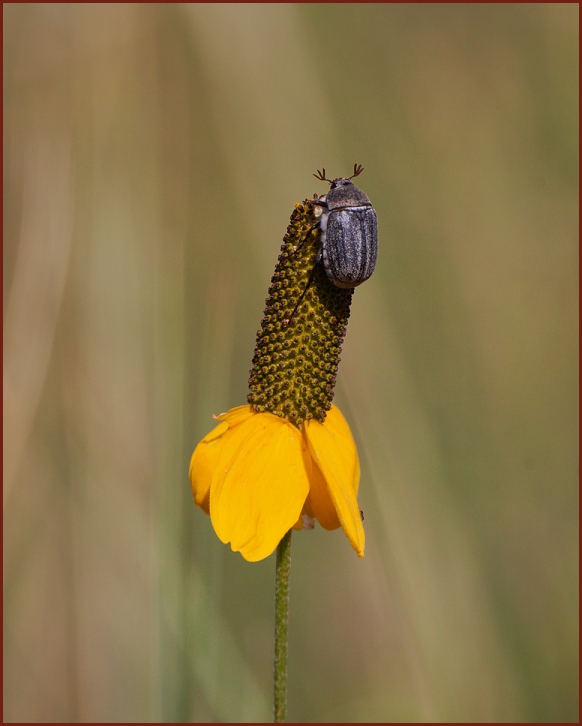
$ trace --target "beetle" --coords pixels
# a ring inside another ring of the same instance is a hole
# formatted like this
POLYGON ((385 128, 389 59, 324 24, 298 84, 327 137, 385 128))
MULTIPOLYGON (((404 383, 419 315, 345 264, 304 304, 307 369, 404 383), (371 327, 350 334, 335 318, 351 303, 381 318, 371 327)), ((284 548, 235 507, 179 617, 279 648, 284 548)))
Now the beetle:
POLYGON ((290 323, 309 288, 313 280, 318 263, 322 263, 329 279, 335 286, 345 289, 352 289, 364 282, 371 276, 375 268, 377 257, 377 215, 367 195, 353 184, 351 180, 361 174, 364 169, 361 164, 354 164, 354 172, 351 177, 326 179, 325 168, 313 175, 320 180, 330 183, 330 191, 324 196, 315 195, 311 203, 321 209, 320 219, 310 229, 299 247, 305 242, 313 230, 319 228, 321 245, 315 264, 307 283, 286 324, 290 323))
POLYGON ((354 288, 368 279, 374 271, 377 258, 377 215, 367 195, 353 184, 352 179, 360 175, 364 169, 361 164, 354 164, 354 174, 347 178, 326 179, 325 168, 313 175, 319 180, 329 182, 331 188, 327 194, 314 200, 313 204, 321 207, 322 213, 319 222, 321 237, 321 248, 316 262, 322 262, 328 277, 333 284, 341 288, 354 288))

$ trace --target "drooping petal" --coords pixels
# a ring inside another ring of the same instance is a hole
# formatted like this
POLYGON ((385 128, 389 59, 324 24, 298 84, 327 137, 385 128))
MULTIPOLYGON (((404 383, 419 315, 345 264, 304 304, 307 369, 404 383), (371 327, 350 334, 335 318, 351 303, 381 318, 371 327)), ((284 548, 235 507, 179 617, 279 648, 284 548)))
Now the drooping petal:
POLYGON ((308 501, 314 516, 325 530, 335 530, 341 526, 336 509, 328 489, 327 483, 317 464, 313 460, 312 465, 310 479, 310 489, 308 501))
POLYGON ((210 486, 219 456, 224 444, 223 436, 229 428, 227 423, 221 422, 197 445, 191 458, 189 470, 189 476, 195 502, 205 513, 209 515, 209 504, 210 486))
POLYGON ((224 436, 229 429, 241 423, 254 414, 250 406, 244 405, 232 409, 214 418, 222 421, 202 439, 194 451, 190 462, 189 475, 195 502, 205 513, 209 515, 209 496, 212 477, 216 468, 217 462, 225 441, 224 436))
POLYGON ((232 551, 239 551, 247 561, 258 561, 270 555, 288 530, 297 522, 309 490, 309 482, 303 459, 301 432, 286 420, 267 413, 259 413, 232 429, 225 438, 225 443, 218 457, 210 489, 210 515, 216 533, 223 543, 231 542, 232 551))
POLYGON ((231 427, 235 426, 245 421, 257 413, 247 403, 233 408, 215 417, 218 420, 227 422, 230 428, 231 427))
MULTIPOLYGON (((304 431, 314 462, 320 470, 327 484, 327 488, 341 525, 352 546, 360 557, 364 557, 365 536, 357 500, 360 472, 357 450, 349 427, 342 414, 336 406, 332 406, 323 424, 313 420, 305 421, 304 431)), ((321 497, 318 502, 323 503, 325 498, 321 497)), ((314 501, 312 496, 312 506, 314 501)))

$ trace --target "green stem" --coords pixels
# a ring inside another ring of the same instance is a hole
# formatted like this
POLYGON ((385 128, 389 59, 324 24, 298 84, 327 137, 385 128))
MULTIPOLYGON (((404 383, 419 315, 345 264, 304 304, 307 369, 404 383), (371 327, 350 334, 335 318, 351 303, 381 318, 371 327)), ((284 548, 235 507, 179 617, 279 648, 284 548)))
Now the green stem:
POLYGON ((286 719, 287 691, 287 640, 289 593, 289 582, 291 558, 291 538, 292 530, 289 530, 279 543, 276 553, 276 582, 275 605, 275 649, 274 672, 274 723, 284 723, 286 719))

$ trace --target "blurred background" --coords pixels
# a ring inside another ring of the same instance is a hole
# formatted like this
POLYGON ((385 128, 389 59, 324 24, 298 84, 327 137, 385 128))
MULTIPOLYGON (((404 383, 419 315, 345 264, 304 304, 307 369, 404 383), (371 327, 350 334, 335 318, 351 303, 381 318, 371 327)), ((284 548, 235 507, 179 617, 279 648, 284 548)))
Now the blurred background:
POLYGON ((331 176, 349 175, 356 161, 366 167, 357 184, 370 196, 379 216, 379 259, 375 275, 355 292, 335 399, 353 428, 362 461, 360 504, 365 513, 366 557, 358 560, 342 532, 299 532, 293 536, 288 717, 290 721, 578 721, 578 4, 4 4, 4 717, 5 721, 270 721, 275 557, 250 565, 216 538, 209 519, 193 503, 187 473, 193 447, 213 427, 212 415, 244 403, 255 338, 279 248, 295 203, 327 189, 310 175, 323 165, 331 176))

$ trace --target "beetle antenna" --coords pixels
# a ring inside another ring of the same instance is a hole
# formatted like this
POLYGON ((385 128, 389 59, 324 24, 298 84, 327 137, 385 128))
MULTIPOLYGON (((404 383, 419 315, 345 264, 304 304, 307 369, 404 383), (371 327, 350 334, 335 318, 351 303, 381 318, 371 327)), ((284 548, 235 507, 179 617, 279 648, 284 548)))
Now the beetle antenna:
POLYGON ((352 179, 358 176, 363 172, 364 168, 361 164, 354 164, 354 171, 353 175, 348 178, 352 179))
POLYGON ((318 170, 317 169, 317 174, 313 174, 316 178, 322 181, 328 181, 331 185, 331 180, 327 179, 325 175, 325 168, 322 168, 322 171, 318 170))

